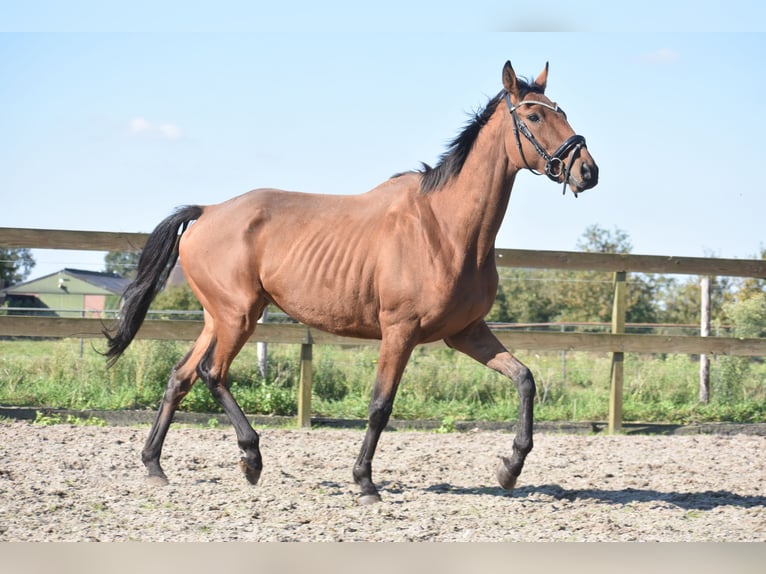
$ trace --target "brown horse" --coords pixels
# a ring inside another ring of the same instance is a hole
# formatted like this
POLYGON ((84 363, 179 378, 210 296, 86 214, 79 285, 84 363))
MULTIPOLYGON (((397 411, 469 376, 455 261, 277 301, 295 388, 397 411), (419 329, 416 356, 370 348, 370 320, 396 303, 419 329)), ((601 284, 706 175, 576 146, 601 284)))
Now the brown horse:
POLYGON ((243 457, 240 463, 247 479, 255 485, 263 468, 258 437, 228 389, 227 374, 231 363, 251 335, 266 305, 271 302, 302 323, 336 334, 381 340, 379 361, 369 409, 368 428, 352 473, 364 503, 381 500, 372 479, 372 459, 382 430, 386 427, 405 365, 417 344, 440 340, 515 381, 520 398, 519 424, 511 456, 502 458, 496 475, 503 488, 512 490, 532 445, 534 381, 530 371, 501 345, 482 319, 493 305, 498 281, 493 244, 505 213, 516 174, 526 168, 567 186, 576 194, 596 185, 599 171, 581 136, 575 135, 562 110, 544 95, 549 65, 531 84, 517 77, 509 61, 502 70, 503 88, 451 143, 436 167, 398 174, 367 193, 355 196, 333 196, 258 189, 217 205, 183 207, 159 224, 149 237, 140 257, 137 277, 125 292, 121 319, 114 332, 105 332, 109 343, 107 357, 113 363, 132 341, 155 294, 161 289, 178 255, 190 286, 204 308, 204 329, 187 355, 175 365, 141 457, 152 481, 164 484, 168 481, 159 463, 162 446, 176 408, 198 378, 203 380, 232 422, 243 457))

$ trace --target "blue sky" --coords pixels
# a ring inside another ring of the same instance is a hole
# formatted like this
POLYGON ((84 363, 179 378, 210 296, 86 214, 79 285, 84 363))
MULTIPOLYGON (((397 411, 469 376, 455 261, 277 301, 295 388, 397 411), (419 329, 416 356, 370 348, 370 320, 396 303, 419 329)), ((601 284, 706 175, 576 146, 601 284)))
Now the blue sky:
MULTIPOLYGON (((506 3, 487 2, 483 10, 433 12, 431 32, 415 28, 432 13, 395 1, 384 14, 359 8, 351 16, 375 23, 363 31, 317 10, 298 10, 288 33, 266 24, 267 11, 226 11, 236 3, 224 2, 219 14, 207 22, 186 13, 166 27, 172 12, 137 1, 120 13, 104 9, 77 19, 77 1, 65 15, 56 3, 29 1, 23 13, 9 6, 0 32, 0 226, 148 232, 178 204, 213 204, 258 186, 340 194, 363 193, 394 173, 435 162, 469 117, 501 88, 501 68, 509 58, 519 74, 532 78, 550 61, 548 95, 565 108, 573 128, 585 137, 602 173, 599 186, 575 199, 548 180, 524 172, 517 179, 497 247, 572 251, 587 225, 621 229, 630 236, 634 253, 748 258, 766 247, 763 139, 766 129, 764 106, 766 35, 757 32, 765 9, 753 2, 709 3, 710 10, 686 10, 699 3, 669 3, 650 31, 632 31, 626 20, 646 18, 646 10, 609 15, 586 2, 577 10, 562 2, 555 18, 522 10, 509 14, 506 3), (384 32, 399 14, 415 15, 396 33, 384 32)), ((32 278, 66 267, 102 269, 103 253, 36 250, 32 278)))

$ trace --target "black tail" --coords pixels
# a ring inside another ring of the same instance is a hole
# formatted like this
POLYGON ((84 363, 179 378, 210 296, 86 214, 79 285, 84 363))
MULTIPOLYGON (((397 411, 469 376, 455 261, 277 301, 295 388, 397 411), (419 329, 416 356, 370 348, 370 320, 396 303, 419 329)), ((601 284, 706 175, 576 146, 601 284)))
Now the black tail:
POLYGON ((111 367, 130 344, 138 331, 155 296, 163 287, 178 257, 178 240, 190 222, 199 218, 203 211, 202 206, 186 206, 180 208, 173 214, 160 223, 150 235, 140 255, 136 278, 124 291, 119 323, 115 329, 102 331, 108 340, 108 350, 105 354, 111 367))

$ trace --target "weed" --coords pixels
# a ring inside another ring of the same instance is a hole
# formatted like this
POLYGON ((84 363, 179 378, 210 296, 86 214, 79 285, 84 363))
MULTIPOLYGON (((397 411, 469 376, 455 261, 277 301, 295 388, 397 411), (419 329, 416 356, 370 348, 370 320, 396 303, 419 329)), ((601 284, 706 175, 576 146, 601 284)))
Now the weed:
POLYGON ((453 416, 446 416, 442 419, 440 427, 435 432, 443 434, 447 433, 451 433, 456 431, 456 422, 453 416))
POLYGON ((36 411, 36 416, 32 424, 39 426, 50 426, 55 425, 62 424, 62 419, 61 414, 36 411))
POLYGON ((64 418, 61 414, 48 411, 36 411, 36 416, 32 424, 40 426, 49 426, 61 424, 67 424, 77 426, 96 426, 101 427, 106 426, 106 421, 98 417, 89 416, 88 418, 83 418, 68 414, 64 418))

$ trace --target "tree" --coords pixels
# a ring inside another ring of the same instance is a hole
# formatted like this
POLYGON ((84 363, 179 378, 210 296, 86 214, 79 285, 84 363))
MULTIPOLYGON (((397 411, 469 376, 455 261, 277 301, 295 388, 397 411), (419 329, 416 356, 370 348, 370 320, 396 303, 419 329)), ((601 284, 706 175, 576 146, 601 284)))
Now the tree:
POLYGON ((560 311, 560 303, 558 295, 561 287, 557 280, 557 272, 552 270, 542 270, 507 268, 502 268, 499 288, 503 291, 505 318, 499 319, 507 322, 530 323, 542 323, 555 321, 560 311))
POLYGON ((592 224, 586 228, 576 245, 579 250, 587 252, 602 253, 621 253, 626 254, 632 252, 632 245, 626 232, 615 227, 613 231, 606 230, 600 227, 596 224, 592 224))
MULTIPOLYGON (((760 278, 743 278, 737 281, 737 288, 735 296, 736 301, 743 302, 755 296, 766 293, 766 279, 760 278)), ((766 260, 766 248, 762 247, 761 248, 759 255, 751 257, 754 259, 766 260)))
MULTIPOLYGON (((610 322, 613 300, 613 274, 595 271, 542 270, 503 268, 500 272, 500 282, 495 304, 486 319, 490 321, 530 323, 565 322, 610 322)), ((631 322, 649 323, 657 321, 657 308, 656 297, 659 279, 652 275, 631 274, 628 285, 628 301, 627 320, 631 322)), ((582 251, 596 253, 629 253, 632 249, 628 234, 620 229, 609 230, 591 224, 577 242, 577 248, 582 251)))
MULTIPOLYGON (((658 317, 658 322, 694 325, 693 330, 699 325, 701 301, 700 286, 700 279, 696 276, 687 276, 680 279, 663 276, 657 281, 658 317)), ((722 322, 726 322, 725 304, 732 300, 732 279, 728 277, 713 277, 711 281, 711 316, 722 322)))
POLYGON ((26 279, 34 266, 35 262, 30 249, 12 249, 0 248, 0 287, 13 285, 26 279))
POLYGON ((727 316, 731 319, 734 329, 734 336, 739 337, 757 338, 766 337, 766 293, 757 293, 746 299, 729 302, 724 305, 727 316))
POLYGON ((484 319, 488 322, 510 322, 510 318, 507 300, 503 286, 499 283, 493 307, 484 319))
POLYGON ((134 279, 136 275, 138 261, 140 254, 139 252, 131 251, 124 252, 120 251, 109 251, 105 257, 105 271, 117 274, 125 278, 134 279))
POLYGON ((153 301, 150 308, 154 310, 197 311, 202 311, 202 306, 187 283, 182 285, 168 286, 160 293, 156 297, 153 301))
MULTIPOLYGON (((560 280, 568 282, 561 295, 561 320, 591 322, 610 322, 613 303, 613 274, 596 271, 564 271, 559 273, 560 280)), ((633 273, 629 275, 627 298, 627 318, 629 322, 649 323, 657 320, 656 294, 657 290, 656 278, 651 275, 633 273)), ((611 231, 594 224, 586 228, 576 245, 580 251, 595 253, 630 253, 632 249, 628 234, 624 231, 617 228, 611 231)))

